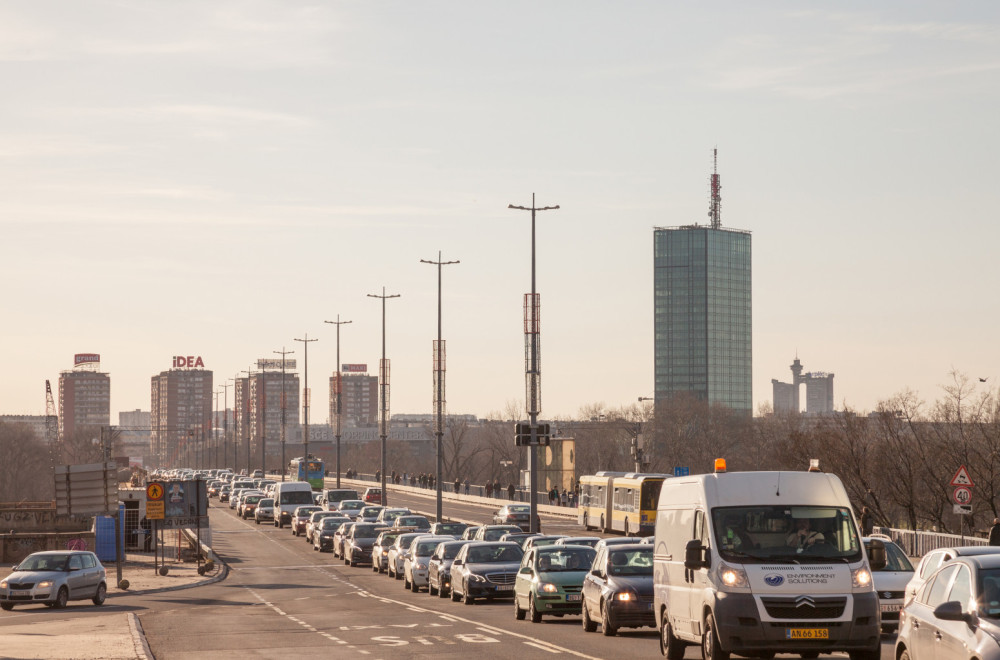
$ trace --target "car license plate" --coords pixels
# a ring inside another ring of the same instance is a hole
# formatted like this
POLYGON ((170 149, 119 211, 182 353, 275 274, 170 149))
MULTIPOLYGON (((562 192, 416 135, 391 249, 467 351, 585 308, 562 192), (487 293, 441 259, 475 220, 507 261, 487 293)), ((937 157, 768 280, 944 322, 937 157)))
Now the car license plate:
POLYGON ((581 601, 582 599, 582 595, 580 594, 567 594, 566 598, 567 602, 572 602, 581 601))
POLYGON ((901 610, 901 604, 881 604, 880 607, 881 612, 897 612, 901 610))
POLYGON ((30 594, 30 590, 11 590, 10 592, 10 596, 29 596, 30 594))
POLYGON ((498 585, 495 587, 497 591, 512 591, 514 586, 515 585, 498 585))
POLYGON ((829 629, 795 628, 788 628, 786 631, 786 639, 800 640, 809 639, 829 639, 829 629))

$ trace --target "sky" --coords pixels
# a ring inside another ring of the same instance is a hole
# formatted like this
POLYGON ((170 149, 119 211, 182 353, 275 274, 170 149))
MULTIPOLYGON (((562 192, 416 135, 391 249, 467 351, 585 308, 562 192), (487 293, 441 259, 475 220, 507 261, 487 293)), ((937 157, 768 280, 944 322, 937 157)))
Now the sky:
POLYGON ((787 381, 796 354, 807 371, 835 373, 835 404, 865 411, 906 388, 933 402, 956 371, 987 389, 1000 379, 1000 357, 996 348, 1000 173, 1000 6, 992 2, 795 2, 393 1, 13 1, 0 4, 0 335, 9 349, 0 371, 0 414, 45 414, 44 382, 73 367, 74 353, 98 353, 112 383, 111 412, 150 408, 150 376, 170 368, 174 355, 200 356, 219 384, 283 348, 302 361, 307 335, 313 424, 326 420, 329 375, 336 367, 336 331, 323 321, 341 319, 341 363, 366 363, 375 374, 382 350, 382 303, 368 294, 400 294, 385 303, 385 345, 391 364, 391 413, 432 412, 432 342, 437 336, 437 269, 422 260, 461 261, 442 268, 442 334, 447 344, 447 412, 483 416, 524 404, 523 295, 531 290, 531 217, 507 205, 560 206, 536 216, 536 278, 541 300, 542 417, 572 417, 594 403, 617 409, 653 393, 653 227, 707 223, 713 148, 722 182, 722 225, 753 232, 753 395, 755 408, 772 400, 771 378, 787 381))

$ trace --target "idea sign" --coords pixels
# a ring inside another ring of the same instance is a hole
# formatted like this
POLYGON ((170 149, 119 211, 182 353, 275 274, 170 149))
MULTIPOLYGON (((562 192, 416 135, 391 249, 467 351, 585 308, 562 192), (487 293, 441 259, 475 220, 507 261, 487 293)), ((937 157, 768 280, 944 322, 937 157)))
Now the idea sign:
POLYGON ((173 368, 204 368, 204 363, 202 357, 198 356, 197 357, 191 356, 173 356, 173 368))

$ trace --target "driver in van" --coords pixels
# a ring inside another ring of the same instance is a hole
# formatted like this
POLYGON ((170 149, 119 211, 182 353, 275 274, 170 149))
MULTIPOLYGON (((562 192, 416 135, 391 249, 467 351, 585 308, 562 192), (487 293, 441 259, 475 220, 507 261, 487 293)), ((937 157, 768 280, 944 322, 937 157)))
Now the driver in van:
POLYGON ((801 518, 796 521, 797 526, 797 530, 792 532, 786 539, 786 545, 801 549, 813 545, 818 542, 823 542, 824 538, 823 534, 817 531, 811 529, 811 521, 807 518, 801 518))

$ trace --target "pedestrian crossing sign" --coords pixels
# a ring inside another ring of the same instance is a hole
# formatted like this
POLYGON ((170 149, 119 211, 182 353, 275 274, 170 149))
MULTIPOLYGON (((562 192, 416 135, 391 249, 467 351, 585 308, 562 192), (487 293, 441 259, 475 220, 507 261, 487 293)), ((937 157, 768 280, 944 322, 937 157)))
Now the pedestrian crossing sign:
POLYGON ((973 487, 974 485, 965 466, 963 464, 955 474, 950 483, 951 486, 962 486, 973 487))

